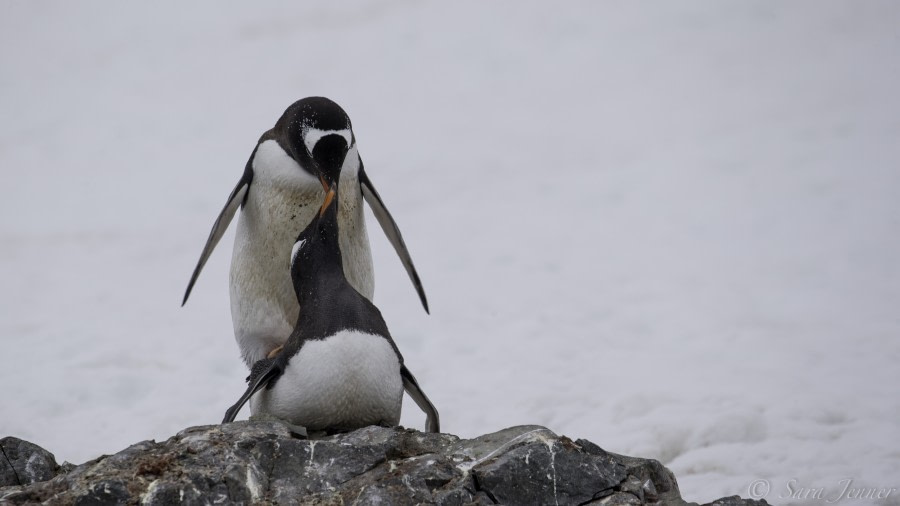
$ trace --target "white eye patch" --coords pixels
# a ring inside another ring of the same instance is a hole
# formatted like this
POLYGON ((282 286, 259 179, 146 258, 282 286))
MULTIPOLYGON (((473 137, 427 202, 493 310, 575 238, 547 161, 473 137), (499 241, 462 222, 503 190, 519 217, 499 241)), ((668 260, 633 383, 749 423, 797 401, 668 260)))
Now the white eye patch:
POLYGON ((300 250, 307 241, 303 239, 298 241, 293 245, 291 254, 291 258, 290 262, 292 266, 295 261, 297 255, 300 250))
POLYGON ((311 154, 315 146, 320 139, 325 136, 334 134, 342 136, 346 140, 348 148, 351 144, 352 138, 352 133, 350 129, 334 130, 322 130, 310 127, 306 131, 304 137, 304 143, 309 153, 311 154))

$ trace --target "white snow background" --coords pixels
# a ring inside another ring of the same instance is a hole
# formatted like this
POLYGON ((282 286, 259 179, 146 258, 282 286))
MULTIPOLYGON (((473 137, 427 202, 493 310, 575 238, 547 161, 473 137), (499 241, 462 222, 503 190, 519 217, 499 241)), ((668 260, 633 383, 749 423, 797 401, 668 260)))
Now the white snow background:
MULTIPOLYGON (((659 459, 674 471, 688 501, 747 493, 755 479, 770 480, 770 501, 786 504, 789 484, 838 494, 847 477, 857 486, 900 487, 900 3, 890 1, 573 2, 564 4, 507 2, 220 3, 212 2, 3 2, 0 6, 0 212, 0 354, 0 435, 21 436, 76 464, 145 439, 165 439, 186 426, 217 423, 243 390, 246 372, 232 338, 227 288, 233 228, 219 245, 184 309, 180 299, 211 226, 261 133, 297 98, 324 94, 349 112, 367 171, 400 225, 429 297, 433 315, 425 315, 395 254, 371 214, 367 216, 376 269, 376 301, 409 365, 441 413, 443 430, 466 438, 518 424, 544 424, 558 433, 589 439, 610 451, 659 459)), ((407 397, 403 425, 423 428, 424 417, 407 397)))

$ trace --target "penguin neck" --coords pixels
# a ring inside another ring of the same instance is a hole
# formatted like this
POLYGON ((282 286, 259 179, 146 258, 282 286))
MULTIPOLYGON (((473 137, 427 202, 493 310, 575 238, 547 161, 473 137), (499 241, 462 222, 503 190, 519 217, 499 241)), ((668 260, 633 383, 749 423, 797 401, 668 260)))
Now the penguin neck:
POLYGON ((344 307, 348 296, 348 292, 353 290, 344 274, 340 252, 336 240, 328 244, 318 243, 312 259, 302 266, 302 273, 294 278, 294 285, 299 307, 299 312, 295 328, 302 329, 302 335, 306 338, 322 338, 332 334, 344 327, 345 316, 335 310, 344 307))
POLYGON ((348 284, 343 268, 342 254, 339 243, 339 227, 337 217, 338 199, 336 195, 334 200, 321 216, 317 217, 318 222, 316 226, 314 242, 309 245, 310 251, 300 268, 293 274, 295 290, 300 307, 314 307, 333 292, 348 284))
POLYGON ((300 307, 313 305, 340 286, 347 283, 343 270, 342 260, 339 254, 325 259, 321 258, 304 265, 301 274, 294 279, 296 293, 300 307))

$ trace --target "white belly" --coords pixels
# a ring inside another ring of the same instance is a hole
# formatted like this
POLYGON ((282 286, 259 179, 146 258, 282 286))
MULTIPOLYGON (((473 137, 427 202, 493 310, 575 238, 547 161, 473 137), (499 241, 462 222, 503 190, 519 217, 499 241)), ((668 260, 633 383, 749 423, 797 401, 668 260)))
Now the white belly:
MULTIPOLYGON (((324 199, 321 183, 298 166, 272 139, 260 145, 254 160, 254 178, 249 189, 246 203, 239 216, 230 273, 231 310, 235 336, 247 366, 265 357, 271 350, 285 342, 293 329, 299 309, 290 274, 290 252, 298 234, 308 225, 324 199)), ((340 246, 342 251, 344 271, 350 284, 370 301, 374 294, 373 268, 363 213, 362 196, 358 181, 358 160, 355 146, 349 152, 341 175, 339 205, 340 246)))
POLYGON ((262 389, 251 398, 251 413, 256 414, 266 413, 312 430, 337 429, 353 429, 375 424, 395 426, 399 423, 403 390, 399 360, 389 342, 382 337, 355 331, 343 331, 324 340, 307 341, 290 361, 283 374, 271 389, 262 389))

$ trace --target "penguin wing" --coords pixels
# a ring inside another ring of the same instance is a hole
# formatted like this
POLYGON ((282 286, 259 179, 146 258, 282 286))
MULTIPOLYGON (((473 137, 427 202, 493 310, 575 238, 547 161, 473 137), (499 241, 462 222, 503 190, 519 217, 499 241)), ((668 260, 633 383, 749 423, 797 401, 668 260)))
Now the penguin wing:
POLYGON ((415 402, 426 415, 426 431, 434 433, 440 432, 440 428, 439 415, 436 409, 424 393, 414 377, 407 367, 404 364, 401 368, 401 375, 405 391, 410 395, 415 402))
POLYGON ((414 266, 410 255, 397 225, 366 174, 360 160, 359 180, 363 196, 369 205, 382 228, 401 260, 418 294, 425 311, 429 314, 428 302, 421 282, 414 266))
POLYGON ((283 370, 278 364, 276 358, 271 358, 258 361, 253 365, 250 376, 248 379, 248 388, 238 401, 226 411, 222 423, 228 423, 233 422, 236 416, 245 403, 259 390, 267 386, 272 381, 276 379, 282 374, 283 370))
POLYGON ((225 205, 216 220, 211 230, 208 238, 188 285, 183 299, 182 306, 185 304, 200 273, 212 252, 230 224, 238 208, 243 204, 252 181, 253 173, 251 167, 255 149, 242 176, 228 198, 225 205))

